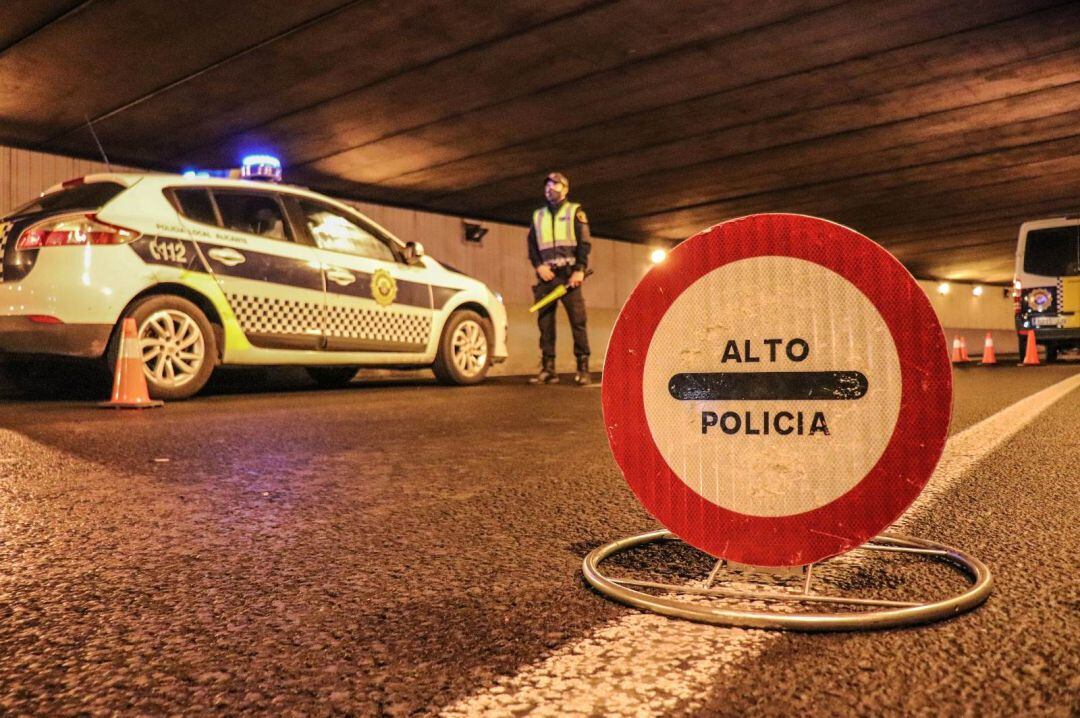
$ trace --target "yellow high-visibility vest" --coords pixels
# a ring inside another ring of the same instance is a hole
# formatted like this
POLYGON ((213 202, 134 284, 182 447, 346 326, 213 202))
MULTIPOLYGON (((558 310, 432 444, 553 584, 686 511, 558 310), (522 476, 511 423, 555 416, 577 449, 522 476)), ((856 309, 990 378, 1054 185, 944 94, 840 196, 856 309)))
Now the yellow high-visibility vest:
POLYGON ((547 205, 535 211, 533 215, 533 224, 538 247, 541 251, 563 246, 572 247, 577 246, 577 238, 575 228, 575 218, 580 205, 572 202, 565 202, 557 211, 554 216, 547 205))

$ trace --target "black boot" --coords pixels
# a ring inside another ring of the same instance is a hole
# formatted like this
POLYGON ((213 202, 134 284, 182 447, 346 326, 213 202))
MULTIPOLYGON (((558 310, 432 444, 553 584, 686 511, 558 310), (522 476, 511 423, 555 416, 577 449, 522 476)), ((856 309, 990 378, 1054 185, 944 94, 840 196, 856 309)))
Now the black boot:
POLYGON ((575 375, 575 383, 579 386, 587 386, 591 384, 591 375, 589 369, 589 356, 582 356, 577 358, 577 371, 575 375))
POLYGON ((559 382, 559 378, 555 370, 555 357, 545 357, 542 357, 542 365, 540 371, 536 376, 529 379, 529 384, 554 384, 559 382))

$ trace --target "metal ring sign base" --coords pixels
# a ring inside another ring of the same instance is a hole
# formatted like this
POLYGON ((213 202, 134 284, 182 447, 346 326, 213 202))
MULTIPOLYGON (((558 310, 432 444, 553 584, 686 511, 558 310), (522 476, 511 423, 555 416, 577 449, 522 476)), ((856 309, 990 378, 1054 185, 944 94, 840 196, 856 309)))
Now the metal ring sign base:
POLYGON ((810 592, 813 564, 804 568, 805 578, 802 591, 742 590, 712 586, 724 562, 718 562, 705 581, 679 585, 606 576, 600 570, 600 563, 615 554, 655 542, 678 539, 666 529, 621 539, 595 549, 583 559, 584 576, 592 586, 609 597, 626 604, 672 617, 710 624, 765 629, 793 630, 806 632, 868 630, 915 625, 949 618, 977 607, 986 600, 992 589, 991 572, 985 564, 955 548, 923 539, 893 535, 882 535, 856 549, 907 554, 945 563, 963 573, 971 585, 963 592, 940 600, 924 603, 824 595, 810 592), (648 593, 640 588, 658 589, 670 594, 684 594, 707 598, 777 603, 789 611, 792 606, 822 604, 861 606, 868 610, 830 613, 792 612, 705 605, 648 593))

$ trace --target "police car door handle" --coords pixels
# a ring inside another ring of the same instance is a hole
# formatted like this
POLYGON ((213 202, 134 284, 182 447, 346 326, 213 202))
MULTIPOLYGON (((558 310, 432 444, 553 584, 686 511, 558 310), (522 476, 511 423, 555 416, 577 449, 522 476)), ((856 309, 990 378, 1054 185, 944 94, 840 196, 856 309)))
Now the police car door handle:
POLYGON ((333 268, 327 271, 326 276, 332 281, 342 286, 345 286, 354 283, 356 279, 355 275, 345 270, 338 268, 333 268))
POLYGON ((231 248, 215 248, 209 250, 207 253, 209 257, 222 264, 229 267, 232 267, 247 261, 243 254, 231 248))

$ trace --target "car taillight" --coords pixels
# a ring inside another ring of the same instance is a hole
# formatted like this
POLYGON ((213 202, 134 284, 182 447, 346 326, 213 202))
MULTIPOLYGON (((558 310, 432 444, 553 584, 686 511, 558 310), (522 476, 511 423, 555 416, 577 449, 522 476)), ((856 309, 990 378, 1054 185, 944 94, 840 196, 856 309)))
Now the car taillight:
POLYGON ((57 246, 103 245, 111 245, 128 243, 138 238, 141 234, 136 231, 103 222, 94 215, 80 213, 51 218, 30 226, 21 233, 15 246, 16 250, 29 250, 57 246))
POLYGON ((1013 288, 1011 295, 1013 300, 1014 310, 1014 315, 1020 315, 1022 311, 1021 296, 1022 285, 1020 279, 1014 279, 1013 288))

